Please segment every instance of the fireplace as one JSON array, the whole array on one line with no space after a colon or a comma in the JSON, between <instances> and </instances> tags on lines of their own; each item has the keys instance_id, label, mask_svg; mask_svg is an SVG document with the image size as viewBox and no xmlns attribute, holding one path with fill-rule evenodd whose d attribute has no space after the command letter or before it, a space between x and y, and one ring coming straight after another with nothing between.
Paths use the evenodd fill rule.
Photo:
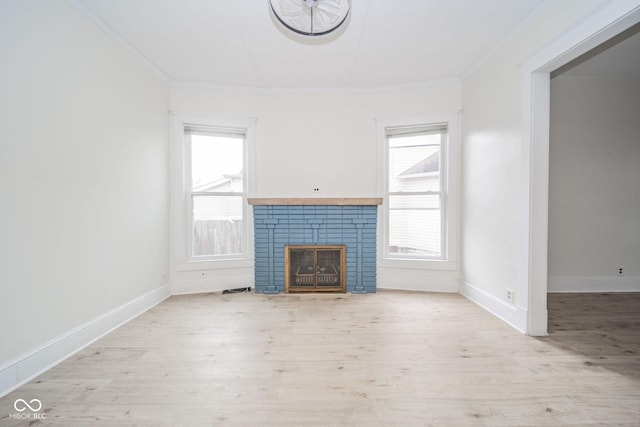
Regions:
<instances>
[{"instance_id":1,"label":"fireplace","mask_svg":"<svg viewBox=\"0 0 640 427\"><path fill-rule=\"evenodd\" d=\"M357 198L251 199L247 200L253 207L255 259L255 281L254 286L256 293L310 292L376 293L377 257L377 205L381 204L382 200ZM339 264L322 258L330 255L320 252L320 260L324 265L308 265L311 256L318 258L319 246L344 247ZM286 272L285 264L292 261L302 264L300 270ZM300 253L287 254L287 247L304 250ZM301 249L302 245L314 248Z\"/></svg>"},{"instance_id":2,"label":"fireplace","mask_svg":"<svg viewBox=\"0 0 640 427\"><path fill-rule=\"evenodd\" d=\"M346 245L285 245L285 258L284 262L285 274L285 293L306 292L345 292L345 283Z\"/></svg>"}]
</instances>

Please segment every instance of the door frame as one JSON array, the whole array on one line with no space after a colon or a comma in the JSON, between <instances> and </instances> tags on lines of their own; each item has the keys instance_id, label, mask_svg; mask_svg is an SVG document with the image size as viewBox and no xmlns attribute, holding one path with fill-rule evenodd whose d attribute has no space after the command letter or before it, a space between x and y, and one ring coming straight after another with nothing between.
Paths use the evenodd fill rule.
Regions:
<instances>
[{"instance_id":1,"label":"door frame","mask_svg":"<svg viewBox=\"0 0 640 427\"><path fill-rule=\"evenodd\" d=\"M550 83L551 72L622 32L640 21L640 5L638 1L616 0L603 7L575 27L531 57L523 65L523 113L522 168L522 193L521 231L522 240L520 257L519 282L527 284L527 334L534 336L543 336L547 334L547 291L549 168Z\"/></svg>"}]
</instances>

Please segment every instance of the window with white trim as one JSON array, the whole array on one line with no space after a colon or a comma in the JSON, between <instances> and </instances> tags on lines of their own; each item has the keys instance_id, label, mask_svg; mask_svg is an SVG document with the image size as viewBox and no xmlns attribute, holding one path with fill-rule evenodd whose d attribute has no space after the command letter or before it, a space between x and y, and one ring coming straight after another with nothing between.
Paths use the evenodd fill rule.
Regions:
<instances>
[{"instance_id":1,"label":"window with white trim","mask_svg":"<svg viewBox=\"0 0 640 427\"><path fill-rule=\"evenodd\" d=\"M189 215L189 228L188 241L190 258L197 259L233 258L245 255L246 211L247 182L245 174L246 162L247 138L246 129L241 128L194 125L184 124L184 130L186 154L185 177Z\"/></svg>"},{"instance_id":2,"label":"window with white trim","mask_svg":"<svg viewBox=\"0 0 640 427\"><path fill-rule=\"evenodd\" d=\"M447 229L447 196L446 192L448 127L446 122L405 126L389 126L384 128L385 138L386 177L384 257L390 259L443 260L447 259L446 245Z\"/></svg>"}]
</instances>

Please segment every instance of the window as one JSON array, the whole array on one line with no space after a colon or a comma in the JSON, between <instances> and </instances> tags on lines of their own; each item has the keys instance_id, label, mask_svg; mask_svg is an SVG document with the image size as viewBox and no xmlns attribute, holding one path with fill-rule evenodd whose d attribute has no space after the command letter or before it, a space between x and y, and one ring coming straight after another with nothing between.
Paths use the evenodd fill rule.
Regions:
<instances>
[{"instance_id":1,"label":"window","mask_svg":"<svg viewBox=\"0 0 640 427\"><path fill-rule=\"evenodd\" d=\"M447 135L446 124L442 125L432 125L386 128L388 155L388 193L387 216L388 255L418 258L441 258L443 253L443 197L441 173L443 166L441 161Z\"/></svg>"},{"instance_id":2,"label":"window","mask_svg":"<svg viewBox=\"0 0 640 427\"><path fill-rule=\"evenodd\" d=\"M384 257L388 259L447 260L447 196L446 192L448 131L448 123L427 124L384 127L386 170L386 190L384 220Z\"/></svg>"},{"instance_id":3,"label":"window","mask_svg":"<svg viewBox=\"0 0 640 427\"><path fill-rule=\"evenodd\" d=\"M246 252L244 247L246 223L246 182L245 173L246 129L185 125L184 132L186 147L186 183L190 213L189 230L190 258L207 258L240 256Z\"/></svg>"}]
</instances>

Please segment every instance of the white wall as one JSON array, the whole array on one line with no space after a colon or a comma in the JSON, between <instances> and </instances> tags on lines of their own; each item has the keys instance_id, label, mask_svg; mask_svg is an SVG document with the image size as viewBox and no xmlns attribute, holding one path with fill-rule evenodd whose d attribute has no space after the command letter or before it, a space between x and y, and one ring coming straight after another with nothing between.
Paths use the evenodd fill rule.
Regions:
<instances>
[{"instance_id":1,"label":"white wall","mask_svg":"<svg viewBox=\"0 0 640 427\"><path fill-rule=\"evenodd\" d=\"M622 75L570 75L557 76L551 80L550 172L549 201L549 291L577 291L640 290L640 173L640 76ZM618 266L624 266L624 277L617 276Z\"/></svg>"},{"instance_id":2,"label":"white wall","mask_svg":"<svg viewBox=\"0 0 640 427\"><path fill-rule=\"evenodd\" d=\"M172 111L181 114L209 117L257 118L256 179L255 197L376 197L376 136L375 119L381 117L432 115L459 111L460 103L460 88L457 80L447 80L428 86L401 90L316 92L312 91L283 93L216 89L210 87L177 85L172 92ZM319 193L312 192L315 186L321 188Z\"/></svg>"},{"instance_id":3,"label":"white wall","mask_svg":"<svg viewBox=\"0 0 640 427\"><path fill-rule=\"evenodd\" d=\"M379 197L377 177L377 145L376 122L377 118L456 115L460 108L460 82L453 78L418 87L371 90L315 91L311 90L298 92L235 90L202 86L176 85L172 91L171 110L176 114L189 116L256 119L256 183L251 197ZM213 290L230 283L245 286L253 284L253 268L218 270L214 275L202 271L210 266L200 264L190 267L186 265L178 254L174 259L174 289L179 292ZM439 272L433 280L430 271L417 269L413 276L399 280L394 272L403 273L401 269L379 269L378 286L433 290L457 290L457 272ZM180 233L179 227L185 228L183 224L174 224L174 233ZM175 201L177 210L181 208L179 196ZM321 188L319 193L312 192L314 187Z\"/></svg>"},{"instance_id":4,"label":"white wall","mask_svg":"<svg viewBox=\"0 0 640 427\"><path fill-rule=\"evenodd\" d=\"M0 314L0 392L57 357L63 357L65 349L58 349L26 368L15 368L28 356L57 342L73 330L141 296L159 289L168 280L168 84L129 51L98 29L66 1L9 0L0 2Z\"/></svg>"},{"instance_id":5,"label":"white wall","mask_svg":"<svg viewBox=\"0 0 640 427\"><path fill-rule=\"evenodd\" d=\"M527 245L521 232L523 190L521 183L523 170L521 149L523 140L523 74L521 66L527 59L589 15L606 1L581 1L546 2L500 46L493 51L463 79L462 200L462 293L468 296L521 330L527 330L528 285L520 271L522 247ZM515 290L515 304L506 301L507 288Z\"/></svg>"}]
</instances>

